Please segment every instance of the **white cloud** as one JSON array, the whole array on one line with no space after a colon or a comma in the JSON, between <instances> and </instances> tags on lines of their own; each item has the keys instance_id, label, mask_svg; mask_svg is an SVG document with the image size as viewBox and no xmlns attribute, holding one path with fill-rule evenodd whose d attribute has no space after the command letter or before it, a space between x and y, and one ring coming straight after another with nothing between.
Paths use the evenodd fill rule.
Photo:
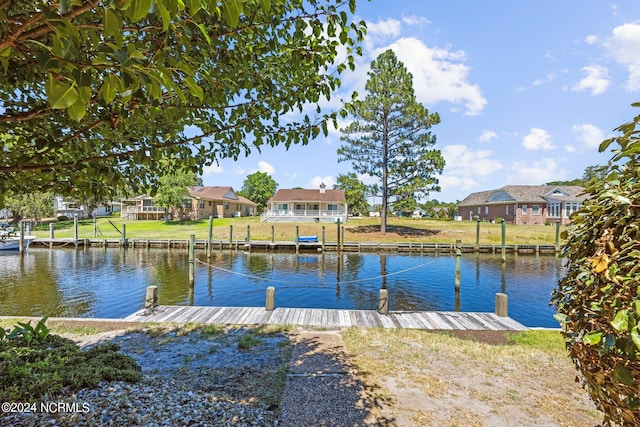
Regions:
<instances>
[{"instance_id":1,"label":"white cloud","mask_svg":"<svg viewBox=\"0 0 640 427\"><path fill-rule=\"evenodd\" d=\"M597 148L600 144L605 138L605 133L600 129L590 124L581 124L579 125L573 125L572 130L576 135L576 139L582 143L588 148Z\"/></svg>"},{"instance_id":2,"label":"white cloud","mask_svg":"<svg viewBox=\"0 0 640 427\"><path fill-rule=\"evenodd\" d=\"M587 90L591 92L591 96L597 95L603 93L609 85L608 72L607 68L597 65L582 67L582 71L588 75L571 88L578 93Z\"/></svg>"},{"instance_id":3,"label":"white cloud","mask_svg":"<svg viewBox=\"0 0 640 427\"><path fill-rule=\"evenodd\" d=\"M551 137L545 130L536 128L531 128L529 134L524 137L523 142L523 147L527 150L550 150L554 148L554 146L552 143Z\"/></svg>"},{"instance_id":4,"label":"white cloud","mask_svg":"<svg viewBox=\"0 0 640 427\"><path fill-rule=\"evenodd\" d=\"M522 185L540 185L547 182L566 179L567 171L559 170L556 161L553 159L546 158L536 161L530 162L522 161L513 163L513 167L514 173L508 177L507 184Z\"/></svg>"},{"instance_id":5,"label":"white cloud","mask_svg":"<svg viewBox=\"0 0 640 427\"><path fill-rule=\"evenodd\" d=\"M331 189L336 183L335 179L331 176L322 177L318 176L316 176L309 181L306 188L311 189L319 189L321 184L325 184L327 189Z\"/></svg>"},{"instance_id":6,"label":"white cloud","mask_svg":"<svg viewBox=\"0 0 640 427\"><path fill-rule=\"evenodd\" d=\"M444 175L439 178L439 184L443 191L457 190L456 193L469 193L480 188L480 184L472 177L466 176L462 176ZM435 194L431 196L436 197Z\"/></svg>"},{"instance_id":7,"label":"white cloud","mask_svg":"<svg viewBox=\"0 0 640 427\"><path fill-rule=\"evenodd\" d=\"M488 130L484 130L480 136L478 141L485 143L497 138L498 137L497 133Z\"/></svg>"},{"instance_id":8,"label":"white cloud","mask_svg":"<svg viewBox=\"0 0 640 427\"><path fill-rule=\"evenodd\" d=\"M259 161L258 166L258 170L261 172L269 174L267 175L272 175L276 171L275 170L274 166L264 161Z\"/></svg>"},{"instance_id":9,"label":"white cloud","mask_svg":"<svg viewBox=\"0 0 640 427\"><path fill-rule=\"evenodd\" d=\"M243 167L238 164L236 164L233 169L233 175L238 176L245 176L249 173L247 169Z\"/></svg>"},{"instance_id":10,"label":"white cloud","mask_svg":"<svg viewBox=\"0 0 640 427\"><path fill-rule=\"evenodd\" d=\"M203 169L203 176L220 174L224 173L224 168L220 165L213 163L215 164L213 164L209 166L205 166Z\"/></svg>"},{"instance_id":11,"label":"white cloud","mask_svg":"<svg viewBox=\"0 0 640 427\"><path fill-rule=\"evenodd\" d=\"M412 15L410 16L403 16L402 19L402 23L406 25L419 25L428 24L432 22L428 19L428 18L420 16Z\"/></svg>"},{"instance_id":12,"label":"white cloud","mask_svg":"<svg viewBox=\"0 0 640 427\"><path fill-rule=\"evenodd\" d=\"M440 102L449 102L455 104L462 104L465 109L465 114L472 116L478 114L483 110L487 103L478 85L474 85L468 82L470 68L462 62L467 58L465 52L448 50L436 47L430 48L421 41L412 37L407 38L400 38L387 47L375 50L376 56L390 47L395 53L399 60L403 62L413 77L414 88L417 100L428 105L433 105Z\"/></svg>"},{"instance_id":13,"label":"white cloud","mask_svg":"<svg viewBox=\"0 0 640 427\"><path fill-rule=\"evenodd\" d=\"M503 166L501 162L492 158L493 152L490 150L478 150L474 151L465 145L458 144L445 146L441 151L446 163L443 174L459 176L486 176L502 169Z\"/></svg>"},{"instance_id":14,"label":"white cloud","mask_svg":"<svg viewBox=\"0 0 640 427\"><path fill-rule=\"evenodd\" d=\"M594 35L590 35L585 38L585 42L590 45L592 45L598 42L599 39L598 36Z\"/></svg>"},{"instance_id":15,"label":"white cloud","mask_svg":"<svg viewBox=\"0 0 640 427\"><path fill-rule=\"evenodd\" d=\"M611 35L604 44L614 59L620 64L626 67L629 74L626 83L626 89L633 91L640 90L640 55L637 54L640 52L640 22L634 22L621 25L614 28Z\"/></svg>"}]
</instances>

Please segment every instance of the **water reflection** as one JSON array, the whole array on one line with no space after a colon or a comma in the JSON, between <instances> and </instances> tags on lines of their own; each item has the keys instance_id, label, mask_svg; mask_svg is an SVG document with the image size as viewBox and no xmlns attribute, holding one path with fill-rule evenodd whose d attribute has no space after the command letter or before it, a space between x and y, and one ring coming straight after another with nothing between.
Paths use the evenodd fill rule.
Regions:
<instances>
[{"instance_id":1,"label":"water reflection","mask_svg":"<svg viewBox=\"0 0 640 427\"><path fill-rule=\"evenodd\" d=\"M56 250L34 249L22 258L16 255L0 257L0 314L7 315L98 317L119 318L129 314L142 307L146 286L159 286L159 304L238 306L264 306L266 287L276 286L276 306L356 309L377 309L380 288L389 290L389 310L423 310L493 311L496 291L509 295L509 312L512 317L529 326L557 327L548 301L557 281L563 273L562 261L556 257L512 256L503 264L500 256L477 254L463 256L461 260L461 284L459 293L455 291L455 257L446 255L418 256L413 255L336 253L298 255L287 253L249 253L215 250L207 260L205 251L197 252L195 287L191 288L188 283L188 254L185 250L113 249L89 248L85 250Z\"/></svg>"}]
</instances>

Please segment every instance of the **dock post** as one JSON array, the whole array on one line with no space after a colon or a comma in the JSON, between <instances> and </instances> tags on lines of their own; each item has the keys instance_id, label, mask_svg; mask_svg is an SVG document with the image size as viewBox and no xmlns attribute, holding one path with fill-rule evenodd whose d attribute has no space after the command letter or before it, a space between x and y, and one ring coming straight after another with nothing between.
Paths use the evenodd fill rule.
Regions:
<instances>
[{"instance_id":1,"label":"dock post","mask_svg":"<svg viewBox=\"0 0 640 427\"><path fill-rule=\"evenodd\" d=\"M190 287L194 287L195 275L195 235L191 233L189 243L189 283Z\"/></svg>"},{"instance_id":2,"label":"dock post","mask_svg":"<svg viewBox=\"0 0 640 427\"><path fill-rule=\"evenodd\" d=\"M559 237L560 239L560 221L557 221L556 224L555 244L555 250L556 254L560 252Z\"/></svg>"},{"instance_id":3,"label":"dock post","mask_svg":"<svg viewBox=\"0 0 640 427\"><path fill-rule=\"evenodd\" d=\"M296 235L295 242L296 254L299 254L299 227L300 226L296 225Z\"/></svg>"},{"instance_id":4,"label":"dock post","mask_svg":"<svg viewBox=\"0 0 640 427\"><path fill-rule=\"evenodd\" d=\"M20 222L19 239L19 254L24 254L25 250L24 238L25 236L25 224L24 222Z\"/></svg>"},{"instance_id":5,"label":"dock post","mask_svg":"<svg viewBox=\"0 0 640 427\"><path fill-rule=\"evenodd\" d=\"M271 242L272 244L275 243L275 229L274 225L271 225Z\"/></svg>"},{"instance_id":6,"label":"dock post","mask_svg":"<svg viewBox=\"0 0 640 427\"><path fill-rule=\"evenodd\" d=\"M268 287L266 291L266 299L265 310L268 311L274 311L275 307L275 287Z\"/></svg>"},{"instance_id":7,"label":"dock post","mask_svg":"<svg viewBox=\"0 0 640 427\"><path fill-rule=\"evenodd\" d=\"M342 226L341 229L341 240L342 248L340 249L344 249L344 226Z\"/></svg>"},{"instance_id":8,"label":"dock post","mask_svg":"<svg viewBox=\"0 0 640 427\"><path fill-rule=\"evenodd\" d=\"M158 290L157 286L148 286L146 289L145 303L144 308L147 309L152 309L156 307L157 307L158 303L157 304L158 298Z\"/></svg>"},{"instance_id":9,"label":"dock post","mask_svg":"<svg viewBox=\"0 0 640 427\"><path fill-rule=\"evenodd\" d=\"M337 251L339 255L341 249L340 244L341 244L340 231L340 218L337 218Z\"/></svg>"},{"instance_id":10,"label":"dock post","mask_svg":"<svg viewBox=\"0 0 640 427\"><path fill-rule=\"evenodd\" d=\"M388 314L388 290L386 289L380 289L379 296L379 305L378 312L381 314Z\"/></svg>"},{"instance_id":11,"label":"dock post","mask_svg":"<svg viewBox=\"0 0 640 427\"><path fill-rule=\"evenodd\" d=\"M207 259L210 260L211 258L212 246L213 234L212 230L213 224L213 216L209 216L208 236L207 249Z\"/></svg>"},{"instance_id":12,"label":"dock post","mask_svg":"<svg viewBox=\"0 0 640 427\"><path fill-rule=\"evenodd\" d=\"M246 241L250 243L251 240L250 225L247 225L247 230Z\"/></svg>"},{"instance_id":13,"label":"dock post","mask_svg":"<svg viewBox=\"0 0 640 427\"><path fill-rule=\"evenodd\" d=\"M126 224L122 224L122 245L125 249L128 245L128 242L126 232Z\"/></svg>"},{"instance_id":14,"label":"dock post","mask_svg":"<svg viewBox=\"0 0 640 427\"><path fill-rule=\"evenodd\" d=\"M49 226L49 237L52 241L54 238L54 231L55 227L53 223L50 223Z\"/></svg>"},{"instance_id":15,"label":"dock post","mask_svg":"<svg viewBox=\"0 0 640 427\"><path fill-rule=\"evenodd\" d=\"M501 227L501 245L502 263L506 263L506 222L503 218L502 220Z\"/></svg>"},{"instance_id":16,"label":"dock post","mask_svg":"<svg viewBox=\"0 0 640 427\"><path fill-rule=\"evenodd\" d=\"M460 283L461 277L460 264L461 254L462 254L460 246L461 246L461 240L456 240L456 249L455 276L455 291L458 292L460 291Z\"/></svg>"},{"instance_id":17,"label":"dock post","mask_svg":"<svg viewBox=\"0 0 640 427\"><path fill-rule=\"evenodd\" d=\"M233 225L230 225L230 229L229 240L230 244L229 249L232 249L233 245Z\"/></svg>"},{"instance_id":18,"label":"dock post","mask_svg":"<svg viewBox=\"0 0 640 427\"><path fill-rule=\"evenodd\" d=\"M477 252L479 251L480 233L480 219L478 216L477 221L476 230L476 234L475 251Z\"/></svg>"},{"instance_id":19,"label":"dock post","mask_svg":"<svg viewBox=\"0 0 640 427\"><path fill-rule=\"evenodd\" d=\"M504 293L496 293L495 298L495 314L500 317L508 317L508 296Z\"/></svg>"},{"instance_id":20,"label":"dock post","mask_svg":"<svg viewBox=\"0 0 640 427\"><path fill-rule=\"evenodd\" d=\"M322 229L322 250L324 254L325 246L325 236L326 238L325 231L325 227L323 224Z\"/></svg>"},{"instance_id":21,"label":"dock post","mask_svg":"<svg viewBox=\"0 0 640 427\"><path fill-rule=\"evenodd\" d=\"M76 248L78 245L78 217L76 216L74 216L74 241Z\"/></svg>"},{"instance_id":22,"label":"dock post","mask_svg":"<svg viewBox=\"0 0 640 427\"><path fill-rule=\"evenodd\" d=\"M97 237L97 229L98 231L97 222L97 218L95 212L93 215L93 221L94 237Z\"/></svg>"}]
</instances>

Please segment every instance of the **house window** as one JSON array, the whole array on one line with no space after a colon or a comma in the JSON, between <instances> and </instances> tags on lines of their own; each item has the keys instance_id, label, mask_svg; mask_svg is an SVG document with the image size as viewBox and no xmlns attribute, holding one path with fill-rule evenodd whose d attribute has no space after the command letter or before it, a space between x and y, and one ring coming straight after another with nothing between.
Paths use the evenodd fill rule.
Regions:
<instances>
[{"instance_id":1,"label":"house window","mask_svg":"<svg viewBox=\"0 0 640 427\"><path fill-rule=\"evenodd\" d=\"M485 206L485 214L488 214L489 212L489 207L487 206Z\"/></svg>"},{"instance_id":2,"label":"house window","mask_svg":"<svg viewBox=\"0 0 640 427\"><path fill-rule=\"evenodd\" d=\"M522 214L525 215L527 214L527 205L525 204L521 206Z\"/></svg>"},{"instance_id":3,"label":"house window","mask_svg":"<svg viewBox=\"0 0 640 427\"><path fill-rule=\"evenodd\" d=\"M338 205L336 204L328 204L327 206L327 210L330 211L337 211L338 209Z\"/></svg>"},{"instance_id":4,"label":"house window","mask_svg":"<svg viewBox=\"0 0 640 427\"><path fill-rule=\"evenodd\" d=\"M204 200L200 200L199 203L199 208L201 208L201 209L205 207L205 202Z\"/></svg>"},{"instance_id":5,"label":"house window","mask_svg":"<svg viewBox=\"0 0 640 427\"><path fill-rule=\"evenodd\" d=\"M580 208L580 204L578 203L567 203L565 206L565 211L566 217L569 217L572 213L576 211Z\"/></svg>"},{"instance_id":6,"label":"house window","mask_svg":"<svg viewBox=\"0 0 640 427\"><path fill-rule=\"evenodd\" d=\"M295 204L295 210L305 210L305 205L303 204Z\"/></svg>"},{"instance_id":7,"label":"house window","mask_svg":"<svg viewBox=\"0 0 640 427\"><path fill-rule=\"evenodd\" d=\"M538 215L540 214L539 209L540 211L540 206L538 205L532 205L532 214L534 215Z\"/></svg>"},{"instance_id":8,"label":"house window","mask_svg":"<svg viewBox=\"0 0 640 427\"><path fill-rule=\"evenodd\" d=\"M212 201L208 201L208 206L211 207L212 205Z\"/></svg>"},{"instance_id":9,"label":"house window","mask_svg":"<svg viewBox=\"0 0 640 427\"><path fill-rule=\"evenodd\" d=\"M278 203L277 206L277 210L288 210L288 204L286 203Z\"/></svg>"},{"instance_id":10,"label":"house window","mask_svg":"<svg viewBox=\"0 0 640 427\"><path fill-rule=\"evenodd\" d=\"M559 217L560 215L560 203L556 202L550 202L548 206L548 216L551 217Z\"/></svg>"},{"instance_id":11,"label":"house window","mask_svg":"<svg viewBox=\"0 0 640 427\"><path fill-rule=\"evenodd\" d=\"M229 202L224 202L224 209L229 209Z\"/></svg>"},{"instance_id":12,"label":"house window","mask_svg":"<svg viewBox=\"0 0 640 427\"><path fill-rule=\"evenodd\" d=\"M508 217L509 213L509 205L506 205L505 208L505 215L507 215Z\"/></svg>"},{"instance_id":13,"label":"house window","mask_svg":"<svg viewBox=\"0 0 640 427\"><path fill-rule=\"evenodd\" d=\"M481 215L481 209L480 205L477 209L478 216L480 213Z\"/></svg>"}]
</instances>

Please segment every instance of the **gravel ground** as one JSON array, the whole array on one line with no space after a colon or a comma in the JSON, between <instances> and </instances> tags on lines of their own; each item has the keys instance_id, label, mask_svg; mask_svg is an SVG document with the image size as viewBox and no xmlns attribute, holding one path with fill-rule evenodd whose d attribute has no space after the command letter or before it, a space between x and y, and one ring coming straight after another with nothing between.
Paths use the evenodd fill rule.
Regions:
<instances>
[{"instance_id":1,"label":"gravel ground","mask_svg":"<svg viewBox=\"0 0 640 427\"><path fill-rule=\"evenodd\" d=\"M285 343L289 340L284 334L252 335L251 348L242 350L238 344L250 331L245 328L229 328L220 333L208 334L196 331L183 335L173 331L161 334L140 332L125 334L121 331L105 332L76 340L84 347L107 341L118 343L123 352L135 358L141 367L144 377L142 382L133 384L121 382L102 383L97 389L85 390L37 403L33 413L0 413L0 426L124 426L129 425L152 426L276 426L280 424L278 404L271 402L279 401L281 390L268 390L272 387L267 382L263 389L255 388L261 384L261 378L268 382L271 373L279 366L287 366L290 360L290 349ZM277 399L264 399L264 391L277 393Z\"/></svg>"}]
</instances>

